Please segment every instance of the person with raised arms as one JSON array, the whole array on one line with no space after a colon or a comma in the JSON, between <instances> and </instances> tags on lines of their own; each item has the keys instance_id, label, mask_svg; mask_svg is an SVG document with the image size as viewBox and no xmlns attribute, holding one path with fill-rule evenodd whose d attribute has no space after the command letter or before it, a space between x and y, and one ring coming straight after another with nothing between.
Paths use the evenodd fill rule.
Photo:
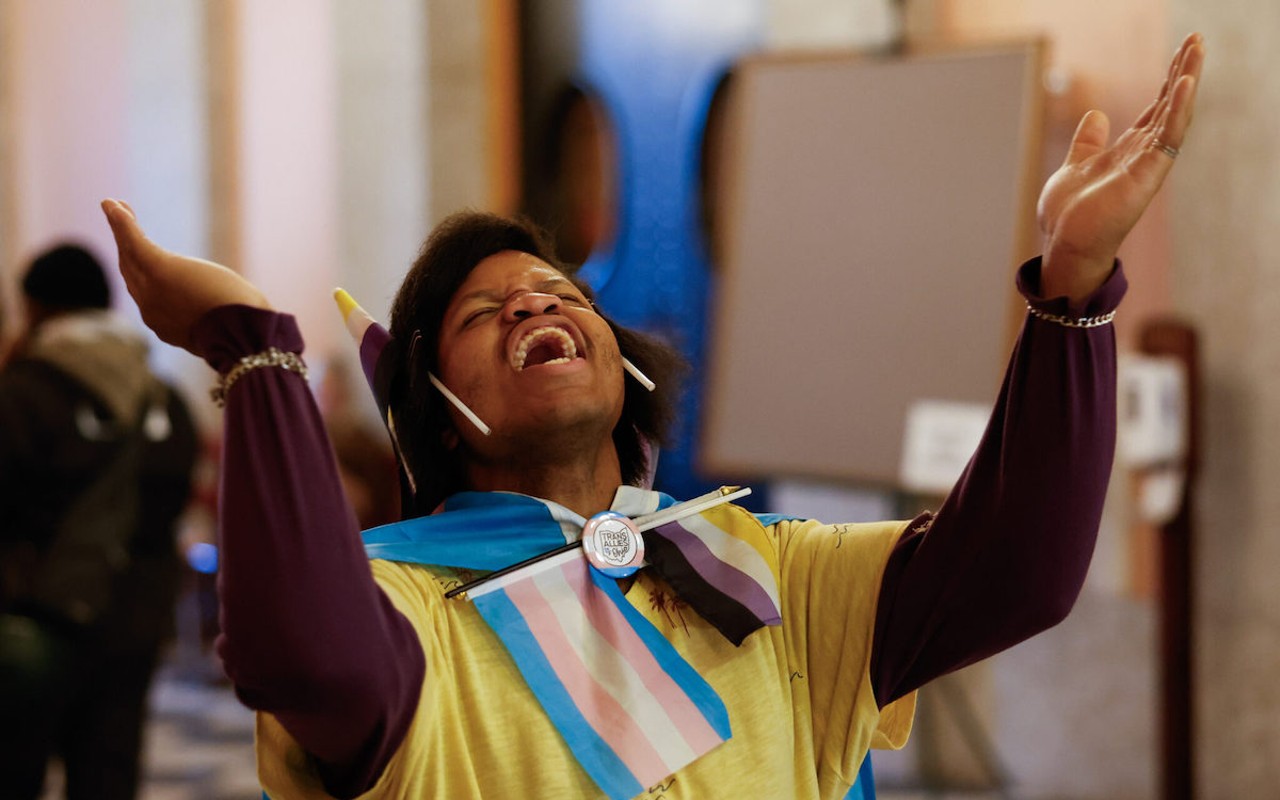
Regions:
<instances>
[{"instance_id":1,"label":"person with raised arms","mask_svg":"<svg viewBox=\"0 0 1280 800\"><path fill-rule=\"evenodd\" d=\"M534 228L480 212L455 215L434 230L403 283L385 329L341 298L404 469L405 520L360 534L343 494L301 359L303 344L294 321L232 270L166 251L146 238L129 206L111 199L102 205L119 247L120 269L145 321L160 337L205 359L219 374L226 414L220 521L222 633L217 649L242 701L258 712L259 775L270 797L841 798L856 785L870 747L900 747L909 732L917 687L1049 628L1067 615L1088 572L1115 442L1115 342L1111 322L1126 286L1116 252L1168 175L1189 126L1205 47L1195 34L1177 50L1164 85L1148 109L1112 142L1104 114L1087 113L1039 201L1044 254L1022 266L1016 279L1029 308L986 434L965 473L939 510L908 521L842 525L750 514L719 493L682 502L645 488L652 451L670 420L677 362L664 345L611 321Z\"/></svg>"}]
</instances>

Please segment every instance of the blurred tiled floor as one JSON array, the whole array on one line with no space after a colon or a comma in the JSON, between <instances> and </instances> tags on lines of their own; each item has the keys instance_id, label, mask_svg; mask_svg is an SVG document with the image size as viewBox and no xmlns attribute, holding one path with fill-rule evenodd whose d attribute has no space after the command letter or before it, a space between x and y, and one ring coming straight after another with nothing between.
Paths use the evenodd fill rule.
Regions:
<instances>
[{"instance_id":1,"label":"blurred tiled floor","mask_svg":"<svg viewBox=\"0 0 1280 800\"><path fill-rule=\"evenodd\" d=\"M262 794L257 782L253 750L253 714L237 701L228 687L168 666L161 671L152 689L150 718L145 736L144 777L138 800L261 800ZM43 800L58 800L61 796L61 777L55 764L46 784Z\"/></svg>"},{"instance_id":2,"label":"blurred tiled floor","mask_svg":"<svg viewBox=\"0 0 1280 800\"><path fill-rule=\"evenodd\" d=\"M237 701L228 687L203 683L184 682L165 675L156 685L152 695L152 718L147 731L145 787L140 800L258 800L262 797L257 781L253 750L253 714Z\"/></svg>"}]
</instances>

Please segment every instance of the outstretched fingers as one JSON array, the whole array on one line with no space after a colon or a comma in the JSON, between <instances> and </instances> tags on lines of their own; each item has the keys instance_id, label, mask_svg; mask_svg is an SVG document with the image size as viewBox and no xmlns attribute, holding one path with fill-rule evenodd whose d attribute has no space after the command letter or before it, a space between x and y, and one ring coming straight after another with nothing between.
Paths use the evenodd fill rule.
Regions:
<instances>
[{"instance_id":1,"label":"outstretched fingers","mask_svg":"<svg viewBox=\"0 0 1280 800\"><path fill-rule=\"evenodd\" d=\"M1185 39L1172 60L1168 75L1157 97L1129 128L1118 136L1112 149L1117 158L1145 182L1150 181L1160 182L1168 172L1181 147L1191 120L1196 90L1205 55L1202 36L1193 33Z\"/></svg>"},{"instance_id":2,"label":"outstretched fingers","mask_svg":"<svg viewBox=\"0 0 1280 800\"><path fill-rule=\"evenodd\" d=\"M1202 41L1200 34L1192 34L1185 38L1176 51L1167 71L1165 79L1156 97L1151 103L1135 121L1131 127L1136 128L1142 128L1148 125L1161 111L1166 106L1174 86L1181 75L1189 52L1194 45Z\"/></svg>"},{"instance_id":3,"label":"outstretched fingers","mask_svg":"<svg viewBox=\"0 0 1280 800\"><path fill-rule=\"evenodd\" d=\"M1188 98L1184 97L1185 89L1180 89L1187 77L1198 78L1204 55L1201 34L1191 34L1182 42L1171 61L1165 80L1156 97L1131 126L1120 135L1115 143L1117 153L1149 147L1152 134L1165 128L1173 115L1175 119ZM1087 113L1080 122L1067 153L1065 164L1077 164L1107 150L1110 131L1109 119L1100 112L1095 110Z\"/></svg>"},{"instance_id":4,"label":"outstretched fingers","mask_svg":"<svg viewBox=\"0 0 1280 800\"><path fill-rule=\"evenodd\" d=\"M1168 111L1142 135L1133 159L1133 169L1139 174L1149 170L1161 176L1167 173L1180 153L1191 118L1193 100L1197 85L1196 80L1188 76L1181 79L1175 87Z\"/></svg>"},{"instance_id":5,"label":"outstretched fingers","mask_svg":"<svg viewBox=\"0 0 1280 800\"><path fill-rule=\"evenodd\" d=\"M1167 106L1151 128L1154 140L1176 149L1181 147L1193 116L1196 95L1198 90L1200 75L1204 59L1203 47L1196 46L1188 55L1186 67L1173 86Z\"/></svg>"},{"instance_id":6,"label":"outstretched fingers","mask_svg":"<svg viewBox=\"0 0 1280 800\"><path fill-rule=\"evenodd\" d=\"M1137 174L1160 180L1167 174L1182 147L1192 119L1201 70L1204 59L1204 50L1197 37L1188 48L1175 80L1157 112L1145 126L1135 131L1133 146L1135 150L1131 167Z\"/></svg>"}]
</instances>

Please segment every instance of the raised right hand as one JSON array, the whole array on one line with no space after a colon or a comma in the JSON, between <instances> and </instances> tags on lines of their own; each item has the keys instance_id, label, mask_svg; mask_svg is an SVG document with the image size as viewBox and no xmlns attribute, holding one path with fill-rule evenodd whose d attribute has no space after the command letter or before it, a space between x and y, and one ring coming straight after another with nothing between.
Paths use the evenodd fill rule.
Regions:
<instances>
[{"instance_id":1,"label":"raised right hand","mask_svg":"<svg viewBox=\"0 0 1280 800\"><path fill-rule=\"evenodd\" d=\"M101 204L117 244L120 270L127 288L140 310L143 321L164 341L203 357L192 345L191 328L207 311L222 305L238 304L270 309L268 300L255 286L233 271L215 263L185 256L165 250L147 238L138 224L134 212L126 203L108 199Z\"/></svg>"},{"instance_id":2,"label":"raised right hand","mask_svg":"<svg viewBox=\"0 0 1280 800\"><path fill-rule=\"evenodd\" d=\"M1111 274L1120 244L1138 221L1172 169L1192 119L1196 93L1205 57L1205 45L1199 33L1188 36L1173 58L1164 86L1143 114L1114 141L1109 141L1110 123L1102 112L1087 113L1078 127L1063 166L1047 181L1038 205L1039 220L1045 239L1041 289L1043 297L1066 295L1074 302L1085 299Z\"/></svg>"}]
</instances>

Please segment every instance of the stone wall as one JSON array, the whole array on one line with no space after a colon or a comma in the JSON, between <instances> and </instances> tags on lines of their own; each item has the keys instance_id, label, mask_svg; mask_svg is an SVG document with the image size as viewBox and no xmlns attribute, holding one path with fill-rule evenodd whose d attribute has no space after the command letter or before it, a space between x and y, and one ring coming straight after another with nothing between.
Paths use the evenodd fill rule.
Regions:
<instances>
[{"instance_id":1,"label":"stone wall","mask_svg":"<svg viewBox=\"0 0 1280 800\"><path fill-rule=\"evenodd\" d=\"M1280 782L1280 582L1276 579L1280 542L1273 523L1280 515L1280 337L1276 334L1280 305L1280 69L1274 39L1280 28L1280 6L1264 0L1226 0L1210 5L1182 0L1171 0L1174 27L1204 32L1209 51L1196 122L1175 175L1172 279L1176 309L1195 322L1201 332L1205 375L1204 472L1199 501L1197 571L1198 784L1201 798L1273 797Z\"/></svg>"}]
</instances>

